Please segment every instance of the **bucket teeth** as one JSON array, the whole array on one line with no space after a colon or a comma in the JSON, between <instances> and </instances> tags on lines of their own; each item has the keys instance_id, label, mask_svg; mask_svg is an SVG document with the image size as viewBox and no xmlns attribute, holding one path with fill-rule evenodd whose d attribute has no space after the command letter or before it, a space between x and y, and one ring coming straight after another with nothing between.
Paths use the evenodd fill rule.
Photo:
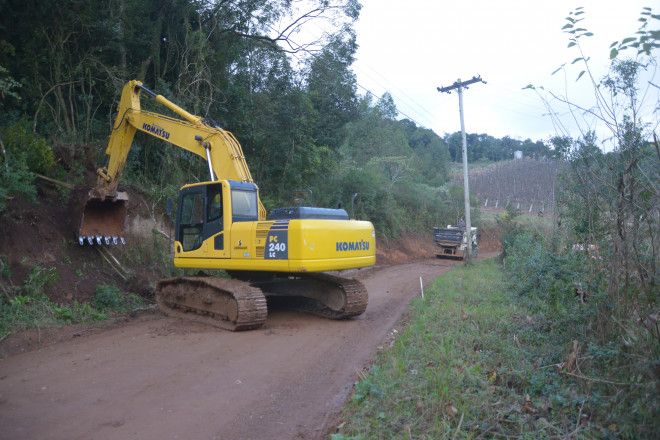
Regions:
<instances>
[{"instance_id":1,"label":"bucket teeth","mask_svg":"<svg viewBox=\"0 0 660 440\"><path fill-rule=\"evenodd\" d=\"M104 245L108 246L115 245L125 245L126 241L124 237L118 236L82 236L82 235L78 237L78 241L81 246L84 246L86 241L90 245Z\"/></svg>"}]
</instances>

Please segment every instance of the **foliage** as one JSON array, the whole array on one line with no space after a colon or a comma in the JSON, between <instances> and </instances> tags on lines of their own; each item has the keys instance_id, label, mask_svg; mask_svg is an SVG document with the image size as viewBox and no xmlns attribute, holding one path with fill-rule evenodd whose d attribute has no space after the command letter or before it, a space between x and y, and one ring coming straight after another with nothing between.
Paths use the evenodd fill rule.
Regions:
<instances>
[{"instance_id":1,"label":"foliage","mask_svg":"<svg viewBox=\"0 0 660 440\"><path fill-rule=\"evenodd\" d=\"M25 155L21 154L17 156L15 161L14 157L6 153L0 162L0 214L6 209L6 201L15 196L21 196L33 201L36 197L36 189L34 185L34 176L29 170L25 159Z\"/></svg>"},{"instance_id":2,"label":"foliage","mask_svg":"<svg viewBox=\"0 0 660 440\"><path fill-rule=\"evenodd\" d=\"M0 340L17 330L56 325L98 321L108 319L113 313L125 313L132 312L143 304L143 300L134 294L123 293L114 286L103 284L99 285L91 303L75 301L69 304L58 304L45 295L45 289L57 280L58 275L55 269L35 266L20 286L9 286L5 289L0 289ZM4 260L0 259L0 269L4 268ZM5 278L4 269L0 275Z\"/></svg>"},{"instance_id":3,"label":"foliage","mask_svg":"<svg viewBox=\"0 0 660 440\"><path fill-rule=\"evenodd\" d=\"M38 296L43 295L44 288L56 282L58 278L58 274L56 268L46 268L39 266L35 266L27 276L23 284L22 291L29 296Z\"/></svg>"},{"instance_id":4,"label":"foliage","mask_svg":"<svg viewBox=\"0 0 660 440\"><path fill-rule=\"evenodd\" d=\"M567 301L564 314L557 320L556 313L544 305L545 298L533 295L524 298L509 290L511 274L502 272L493 259L467 267L456 268L436 281L426 292L425 299L418 298L413 301L410 322L396 337L391 348L379 354L374 365L361 374L350 400L342 415L344 421L334 439L418 438L428 439L497 437L518 438L654 438L660 404L657 397L652 363L639 364L631 375L630 368L639 354L639 346L625 356L625 346L615 344L601 345L593 341L583 305L576 299ZM573 339L579 341L577 354L578 370L564 368L565 362L570 358ZM648 336L638 333L638 337L648 340Z\"/></svg>"},{"instance_id":5,"label":"foliage","mask_svg":"<svg viewBox=\"0 0 660 440\"><path fill-rule=\"evenodd\" d=\"M468 162L487 161L494 161L492 162L514 159L514 151L521 151L524 157L539 159L544 158L549 158L555 155L554 151L550 149L548 145L542 141L533 141L529 139L522 140L514 139L508 136L501 138L496 138L487 134L466 133L466 139L468 147ZM458 162L462 162L462 136L461 131L444 135L444 140L448 146L452 161Z\"/></svg>"},{"instance_id":6,"label":"foliage","mask_svg":"<svg viewBox=\"0 0 660 440\"><path fill-rule=\"evenodd\" d=\"M649 141L652 127L644 122L645 100L657 98L659 91L653 83L642 79L644 71L653 71L656 67L655 52L658 46L658 33L653 26L660 17L644 7L640 17L641 29L633 36L612 44L610 70L602 79L595 77L591 69L590 58L583 51L583 41L593 35L584 25L586 14L584 8L577 8L567 16L563 29L569 38L568 47L579 56L556 70L568 73L572 65L581 68L576 80L588 81L594 90L593 101L588 107L578 105L565 96L539 87L537 91L547 105L561 104L576 115L582 113L584 120L576 119L579 132L573 136L562 135L557 141L561 146L563 162L557 185L558 227L558 243L567 248L581 248L588 255L583 264L591 280L602 280L595 288L602 295L607 295L607 305L598 309L592 323L601 342L619 339L622 329L633 332L644 319L657 313L658 301L657 286L658 254L658 189L660 162L657 140L653 135L655 145ZM604 139L595 133L596 128L607 135ZM637 53L624 59L635 49Z\"/></svg>"},{"instance_id":7,"label":"foliage","mask_svg":"<svg viewBox=\"0 0 660 440\"><path fill-rule=\"evenodd\" d=\"M19 158L27 167L30 171L45 174L52 170L55 166L55 160L53 151L45 138L33 132L27 119L23 118L18 121L11 124L0 129L0 137L3 142L8 155Z\"/></svg>"},{"instance_id":8,"label":"foliage","mask_svg":"<svg viewBox=\"0 0 660 440\"><path fill-rule=\"evenodd\" d=\"M522 228L516 228L514 234L508 233L503 236L503 243L505 255L504 264L510 281L509 288L512 292L524 297L533 297L537 303L551 308L557 319L561 319L560 313L564 311L565 305L574 303L577 289L594 292L596 287L600 287L598 280L586 281L590 278L586 270L585 253L574 251L562 253L553 252L551 246L547 243L549 239L538 233L529 231Z\"/></svg>"},{"instance_id":9,"label":"foliage","mask_svg":"<svg viewBox=\"0 0 660 440\"><path fill-rule=\"evenodd\" d=\"M115 286L107 284L99 284L91 301L91 303L95 309L104 312L108 311L121 312L126 312L131 311L142 304L142 300L136 295L123 292Z\"/></svg>"},{"instance_id":10,"label":"foliage","mask_svg":"<svg viewBox=\"0 0 660 440\"><path fill-rule=\"evenodd\" d=\"M8 74L8 70L0 65L0 109L3 104L4 100L11 97L17 100L21 98L16 91L21 85L16 81Z\"/></svg>"}]
</instances>

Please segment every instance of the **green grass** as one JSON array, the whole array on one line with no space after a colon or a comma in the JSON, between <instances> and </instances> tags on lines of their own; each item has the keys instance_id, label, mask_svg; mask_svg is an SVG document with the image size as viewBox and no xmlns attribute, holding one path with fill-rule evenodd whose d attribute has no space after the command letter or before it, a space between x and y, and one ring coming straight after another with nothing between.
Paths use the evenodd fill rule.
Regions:
<instances>
[{"instance_id":1,"label":"green grass","mask_svg":"<svg viewBox=\"0 0 660 440\"><path fill-rule=\"evenodd\" d=\"M528 299L522 300L508 291L499 265L492 259L466 267L458 268L440 278L428 289L425 302L419 298L413 301L410 322L389 351L380 354L375 363L356 385L353 395L343 412L344 425L332 439L394 439L493 438L630 438L651 437L654 430L652 408L657 408L657 400L645 391L635 393L629 388L582 381L563 373L556 365L566 359L571 347L571 326L540 313ZM611 396L631 392L629 401L618 400L613 411ZM599 357L598 351L591 346L587 358ZM648 404L646 410L635 406L635 402ZM626 383L641 380L628 377Z\"/></svg>"},{"instance_id":2,"label":"green grass","mask_svg":"<svg viewBox=\"0 0 660 440\"><path fill-rule=\"evenodd\" d=\"M22 285L0 290L0 341L13 332L31 328L44 327L87 322L101 321L119 313L130 313L143 305L143 299L134 294L123 292L115 286L104 284L98 286L90 302L83 303L75 301L69 304L57 304L45 295L44 289L58 278L55 269L47 269L37 266L28 275Z\"/></svg>"}]
</instances>

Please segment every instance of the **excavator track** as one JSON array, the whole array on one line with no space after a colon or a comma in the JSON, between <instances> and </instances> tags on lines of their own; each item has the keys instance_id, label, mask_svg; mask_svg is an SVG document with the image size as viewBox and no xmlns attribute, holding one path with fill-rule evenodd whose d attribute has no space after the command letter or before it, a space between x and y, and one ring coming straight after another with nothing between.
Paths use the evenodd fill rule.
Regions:
<instances>
[{"instance_id":1,"label":"excavator track","mask_svg":"<svg viewBox=\"0 0 660 440\"><path fill-rule=\"evenodd\" d=\"M368 302L368 294L366 289L360 281L323 273L310 273L306 274L298 274L285 278L277 278L267 281L261 280L252 282L253 286L259 287L267 297L294 297L288 302L289 308L321 316L326 318L339 320L346 319L361 315L366 309Z\"/></svg>"},{"instance_id":2,"label":"excavator track","mask_svg":"<svg viewBox=\"0 0 660 440\"><path fill-rule=\"evenodd\" d=\"M234 279L224 279L209 277L179 277L160 281L157 286L156 293L156 301L161 311L166 315L200 322L233 331L238 331L254 329L263 326L267 316L267 304L264 295L260 289L246 282Z\"/></svg>"}]
</instances>

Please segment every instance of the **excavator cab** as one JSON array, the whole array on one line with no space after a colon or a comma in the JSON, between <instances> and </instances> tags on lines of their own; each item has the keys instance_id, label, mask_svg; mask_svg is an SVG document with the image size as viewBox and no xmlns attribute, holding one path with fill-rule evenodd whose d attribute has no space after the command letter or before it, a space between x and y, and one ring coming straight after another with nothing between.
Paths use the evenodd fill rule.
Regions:
<instances>
[{"instance_id":1,"label":"excavator cab","mask_svg":"<svg viewBox=\"0 0 660 440\"><path fill-rule=\"evenodd\" d=\"M249 222L258 220L258 187L252 183L223 180L191 184L183 187L179 193L177 216L176 214L175 252L178 257L195 256L193 252L199 250L206 241L210 239L212 243L206 251L211 253L214 258L229 258L229 251L225 247L225 229L235 222Z\"/></svg>"}]
</instances>

